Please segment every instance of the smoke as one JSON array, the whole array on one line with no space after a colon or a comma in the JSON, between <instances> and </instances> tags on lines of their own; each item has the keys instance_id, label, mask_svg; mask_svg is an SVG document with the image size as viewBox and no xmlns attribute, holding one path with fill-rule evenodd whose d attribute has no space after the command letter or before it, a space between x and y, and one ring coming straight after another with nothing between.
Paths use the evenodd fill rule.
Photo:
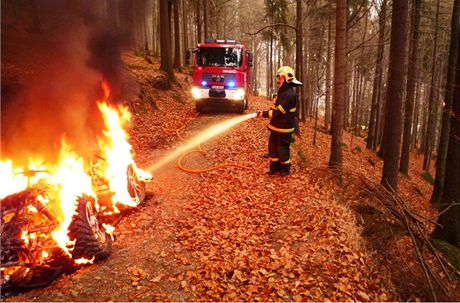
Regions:
<instances>
[{"instance_id":1,"label":"smoke","mask_svg":"<svg viewBox=\"0 0 460 303\"><path fill-rule=\"evenodd\" d=\"M111 88L114 101L122 101L130 93L125 89L130 86L124 71L121 59L121 51L128 46L125 39L113 27L109 27L111 17L105 7L105 1L17 0L9 0L2 4L2 83L1 116L1 158L23 159L28 156L39 155L46 158L57 154L62 136L66 136L66 140L75 149L80 152L97 148L96 136L100 135L103 124L96 102L102 96L101 81L107 80Z\"/></svg>"}]
</instances>

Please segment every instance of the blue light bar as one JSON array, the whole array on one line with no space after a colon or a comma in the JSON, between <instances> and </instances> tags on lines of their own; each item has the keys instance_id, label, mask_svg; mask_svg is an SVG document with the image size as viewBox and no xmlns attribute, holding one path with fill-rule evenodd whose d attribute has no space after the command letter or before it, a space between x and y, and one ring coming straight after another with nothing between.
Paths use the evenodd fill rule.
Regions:
<instances>
[{"instance_id":1,"label":"blue light bar","mask_svg":"<svg viewBox=\"0 0 460 303\"><path fill-rule=\"evenodd\" d=\"M230 87L234 87L235 86L235 82L234 81L230 81L229 83L228 81L228 86Z\"/></svg>"},{"instance_id":2,"label":"blue light bar","mask_svg":"<svg viewBox=\"0 0 460 303\"><path fill-rule=\"evenodd\" d=\"M207 86L207 82L205 81L203 81L201 82L202 86Z\"/></svg>"}]
</instances>

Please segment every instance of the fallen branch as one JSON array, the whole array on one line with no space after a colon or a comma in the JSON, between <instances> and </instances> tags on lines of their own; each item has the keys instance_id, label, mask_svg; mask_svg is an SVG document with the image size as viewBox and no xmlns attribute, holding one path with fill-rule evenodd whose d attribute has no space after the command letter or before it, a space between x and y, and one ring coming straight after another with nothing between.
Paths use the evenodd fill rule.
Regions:
<instances>
[{"instance_id":1,"label":"fallen branch","mask_svg":"<svg viewBox=\"0 0 460 303\"><path fill-rule=\"evenodd\" d=\"M439 225L431 219L413 212L399 195L395 192L387 189L381 185L376 183L364 176L358 176L361 180L364 187L363 189L368 195L373 197L393 215L411 238L417 258L418 262L423 270L424 274L429 286L432 297L434 301L438 301L438 294L433 282L434 281L440 290L450 299L451 295L437 272L423 257L423 252L424 248L428 248L435 258L437 262L448 279L452 280L452 275L448 272L447 266L456 273L454 274L459 274L458 270L453 270L453 266L443 257L433 245L426 234L425 223Z\"/></svg>"}]
</instances>

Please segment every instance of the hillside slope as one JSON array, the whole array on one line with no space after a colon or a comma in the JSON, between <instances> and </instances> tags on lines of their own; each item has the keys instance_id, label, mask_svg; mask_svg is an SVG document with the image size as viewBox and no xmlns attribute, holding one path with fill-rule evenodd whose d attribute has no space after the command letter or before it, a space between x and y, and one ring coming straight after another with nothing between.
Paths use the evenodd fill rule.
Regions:
<instances>
[{"instance_id":1,"label":"hillside slope","mask_svg":"<svg viewBox=\"0 0 460 303\"><path fill-rule=\"evenodd\" d=\"M249 168L228 167L192 175L179 169L174 161L155 172L153 181L148 185L150 196L144 204L124 217L116 227L113 253L106 262L85 267L72 275L61 278L48 288L34 290L6 300L19 301L301 301L375 301L430 300L429 290L416 263L409 239L391 218L360 191L358 177L363 175L376 182L380 181L382 161L366 149L362 138L354 138L350 147L350 134L345 133L344 174L339 180L327 167L331 136L319 131L316 146L312 145L314 127L311 121L301 125L301 137L292 145L293 173L287 178L266 175L267 159L263 157L267 150L268 133L265 119L252 119L239 125L222 135L201 145L205 153L192 153L183 159L183 166L192 169L209 168L222 164L240 164ZM190 76L178 72L179 84L170 86L158 70L158 66L128 53L123 56L127 67L139 85L140 93L128 103L134 116L130 139L140 167L147 167L184 142L178 135L186 139L211 125L237 115L226 113L211 113L197 116L189 92ZM434 217L437 211L428 204L431 188L420 176L420 159L413 159L409 178L401 177L400 191L413 210L427 217ZM269 107L270 102L261 97L251 97L249 113Z\"/></svg>"}]
</instances>

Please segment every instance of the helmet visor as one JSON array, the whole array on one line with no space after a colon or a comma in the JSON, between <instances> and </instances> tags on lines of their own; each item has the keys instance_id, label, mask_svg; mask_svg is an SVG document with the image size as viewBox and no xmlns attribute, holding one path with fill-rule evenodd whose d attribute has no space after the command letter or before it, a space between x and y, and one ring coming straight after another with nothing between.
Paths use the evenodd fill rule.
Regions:
<instances>
[{"instance_id":1,"label":"helmet visor","mask_svg":"<svg viewBox=\"0 0 460 303\"><path fill-rule=\"evenodd\" d=\"M303 83L296 79L292 80L291 83L293 83L293 84L301 86Z\"/></svg>"}]
</instances>

